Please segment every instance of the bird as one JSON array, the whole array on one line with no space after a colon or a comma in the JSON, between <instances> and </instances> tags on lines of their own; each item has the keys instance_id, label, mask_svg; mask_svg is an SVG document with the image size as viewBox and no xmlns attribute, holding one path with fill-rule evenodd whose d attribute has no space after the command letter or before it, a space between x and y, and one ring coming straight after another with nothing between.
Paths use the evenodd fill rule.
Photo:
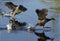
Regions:
<instances>
[{"instance_id":1,"label":"bird","mask_svg":"<svg viewBox=\"0 0 60 41\"><path fill-rule=\"evenodd\" d=\"M15 17L15 15L20 14L18 13L24 12L28 9L22 5L16 5L11 2L6 2L5 5L6 6L13 11L9 12L12 13L12 17Z\"/></svg>"},{"instance_id":2,"label":"bird","mask_svg":"<svg viewBox=\"0 0 60 41\"><path fill-rule=\"evenodd\" d=\"M56 20L54 18L48 19L50 18L46 18L44 19L39 21L35 26L39 26L37 25L42 26L43 26L44 29L45 24L50 21L52 20Z\"/></svg>"},{"instance_id":3,"label":"bird","mask_svg":"<svg viewBox=\"0 0 60 41\"><path fill-rule=\"evenodd\" d=\"M29 27L28 25L27 30L29 32L33 32L34 28L35 30L34 26L31 26L33 25L29 23Z\"/></svg>"},{"instance_id":4,"label":"bird","mask_svg":"<svg viewBox=\"0 0 60 41\"><path fill-rule=\"evenodd\" d=\"M44 31L41 33L39 33L34 30L33 29L34 34L40 38L37 40L42 41L46 41L48 39L52 41L53 41L54 38L51 38L45 35Z\"/></svg>"},{"instance_id":5,"label":"bird","mask_svg":"<svg viewBox=\"0 0 60 41\"><path fill-rule=\"evenodd\" d=\"M50 18L50 19L46 17L48 14L48 9L44 9L46 8L43 9L39 10L41 9L36 9L36 11L35 11L37 14L39 22L34 26L39 26L37 25L42 26L43 26L44 29L45 24L50 21L52 20L56 20L54 18Z\"/></svg>"},{"instance_id":6,"label":"bird","mask_svg":"<svg viewBox=\"0 0 60 41\"><path fill-rule=\"evenodd\" d=\"M46 9L41 9L43 10L37 9L35 10L37 11L35 11L38 17L38 21L39 20L45 19L48 14L48 10Z\"/></svg>"}]
</instances>

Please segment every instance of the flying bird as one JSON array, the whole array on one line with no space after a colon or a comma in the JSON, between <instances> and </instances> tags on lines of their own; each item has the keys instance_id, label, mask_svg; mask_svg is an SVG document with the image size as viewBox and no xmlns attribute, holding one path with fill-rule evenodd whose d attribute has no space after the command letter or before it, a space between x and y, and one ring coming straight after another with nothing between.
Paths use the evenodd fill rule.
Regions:
<instances>
[{"instance_id":1,"label":"flying bird","mask_svg":"<svg viewBox=\"0 0 60 41\"><path fill-rule=\"evenodd\" d=\"M48 10L47 9L43 9L39 10L41 9L36 9L36 11L38 18L39 22L34 26L40 25L38 26L43 26L44 28L44 25L48 22L52 20L56 20L53 18L50 19L46 17L48 14Z\"/></svg>"},{"instance_id":2,"label":"flying bird","mask_svg":"<svg viewBox=\"0 0 60 41\"><path fill-rule=\"evenodd\" d=\"M13 17L18 14L22 12L24 12L28 9L22 5L18 5L20 6L14 4L11 2L6 2L5 4L8 8L12 10L12 12L9 12L13 14Z\"/></svg>"}]
</instances>

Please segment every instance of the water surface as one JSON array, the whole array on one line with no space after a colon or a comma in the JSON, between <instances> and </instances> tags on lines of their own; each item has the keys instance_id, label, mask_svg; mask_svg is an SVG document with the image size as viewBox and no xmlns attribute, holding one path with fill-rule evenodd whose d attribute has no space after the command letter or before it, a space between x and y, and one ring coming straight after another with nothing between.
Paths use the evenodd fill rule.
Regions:
<instances>
[{"instance_id":1,"label":"water surface","mask_svg":"<svg viewBox=\"0 0 60 41\"><path fill-rule=\"evenodd\" d=\"M60 39L60 31L59 33L60 29L60 0L0 0L0 4L1 2L0 7L0 8L4 10L8 13L10 10L10 9L5 6L4 3L4 2L9 1L13 2L15 4L20 5L24 5L28 10L25 12L18 15L16 15L16 19L17 17L16 21L17 20L20 22L26 22L31 24L34 25L38 22L38 17L36 13L35 12L36 9L39 8L37 9L47 8L49 12L48 11L48 16L46 17L50 18L54 17L56 20L57 21L52 21L48 22L45 26L51 27L53 30L49 32L45 32L47 36L56 38L53 40L55 41L59 41ZM37 41L37 37L38 38L34 33L30 33L25 31L16 31L12 33L9 33L5 30L1 30L0 33L0 40L3 41L25 41L23 40L28 41ZM5 17L0 16L0 27L1 27L5 28L7 24L8 24L10 19ZM50 41L49 39L48 41Z\"/></svg>"}]
</instances>

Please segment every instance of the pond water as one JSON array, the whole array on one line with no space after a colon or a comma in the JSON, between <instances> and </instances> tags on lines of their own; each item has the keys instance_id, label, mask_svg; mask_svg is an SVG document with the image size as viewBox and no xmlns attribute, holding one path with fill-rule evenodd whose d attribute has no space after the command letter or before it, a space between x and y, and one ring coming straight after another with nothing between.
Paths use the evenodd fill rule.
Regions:
<instances>
[{"instance_id":1,"label":"pond water","mask_svg":"<svg viewBox=\"0 0 60 41\"><path fill-rule=\"evenodd\" d=\"M0 9L2 9L8 13L10 10L10 9L5 6L4 3L4 2L9 1L13 2L15 4L20 5L24 5L27 9L27 11L21 14L14 16L18 19L15 20L18 20L20 22L26 22L32 24L33 26L39 21L38 18L38 17L35 11L36 9L40 9L47 8L48 10L48 16L46 17L51 18L52 18L52 17L56 19L55 21L51 21L46 24L45 26L50 27L51 27L52 30L48 32L45 32L45 33L47 36L55 38L53 41L60 41L60 31L59 33L60 29L60 0L0 0ZM7 32L7 30L0 30L0 41L37 41L37 37L38 38L34 33L30 33L26 31L17 31L10 33ZM10 18L0 16L0 27L5 28L6 26L9 22ZM46 41L50 41L52 40L48 40Z\"/></svg>"}]
</instances>

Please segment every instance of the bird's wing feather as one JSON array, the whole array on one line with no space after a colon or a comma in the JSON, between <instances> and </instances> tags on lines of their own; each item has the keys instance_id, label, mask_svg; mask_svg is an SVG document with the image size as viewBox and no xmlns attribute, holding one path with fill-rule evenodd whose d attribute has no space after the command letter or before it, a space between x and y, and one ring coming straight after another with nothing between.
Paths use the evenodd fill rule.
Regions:
<instances>
[{"instance_id":1,"label":"bird's wing feather","mask_svg":"<svg viewBox=\"0 0 60 41\"><path fill-rule=\"evenodd\" d=\"M43 10L36 10L37 15L39 20L42 19L46 18L47 14L47 11Z\"/></svg>"},{"instance_id":2,"label":"bird's wing feather","mask_svg":"<svg viewBox=\"0 0 60 41\"><path fill-rule=\"evenodd\" d=\"M39 21L41 19L42 19L46 18L45 14L44 14L40 12L38 13L37 13Z\"/></svg>"},{"instance_id":3,"label":"bird's wing feather","mask_svg":"<svg viewBox=\"0 0 60 41\"><path fill-rule=\"evenodd\" d=\"M41 11L37 10L36 9L36 13L39 18L41 14Z\"/></svg>"},{"instance_id":4,"label":"bird's wing feather","mask_svg":"<svg viewBox=\"0 0 60 41\"><path fill-rule=\"evenodd\" d=\"M48 9L42 9L41 12L42 10L42 15L46 17L48 14Z\"/></svg>"},{"instance_id":5,"label":"bird's wing feather","mask_svg":"<svg viewBox=\"0 0 60 41\"><path fill-rule=\"evenodd\" d=\"M5 4L9 9L13 10L18 6L16 5L15 5L11 2L6 2Z\"/></svg>"}]
</instances>

